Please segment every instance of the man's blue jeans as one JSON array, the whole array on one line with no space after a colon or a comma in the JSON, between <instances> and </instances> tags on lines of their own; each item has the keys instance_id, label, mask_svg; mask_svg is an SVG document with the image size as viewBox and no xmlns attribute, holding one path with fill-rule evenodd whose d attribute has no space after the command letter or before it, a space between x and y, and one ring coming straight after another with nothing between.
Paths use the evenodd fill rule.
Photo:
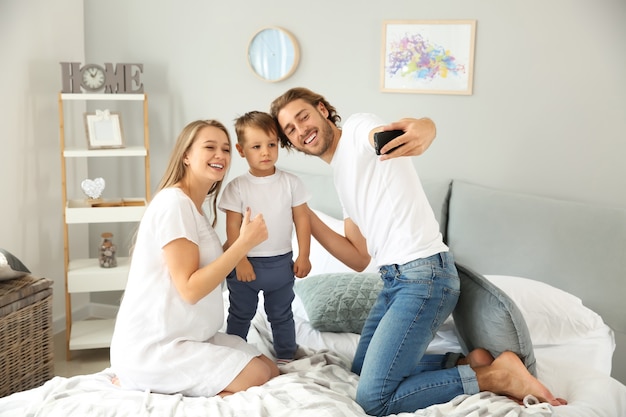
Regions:
<instances>
[{"instance_id":1,"label":"man's blue jeans","mask_svg":"<svg viewBox=\"0 0 626 417\"><path fill-rule=\"evenodd\" d=\"M356 400L368 414L377 416L406 412L411 412L438 403L445 403L459 394L479 392L475 374L469 366L456 367L456 356L440 355L425 355L426 350L440 326L455 308L460 292L460 283L452 254L446 251L423 259L418 259L402 265L387 265L380 268L383 287L364 325L351 370L360 375Z\"/></svg>"}]
</instances>

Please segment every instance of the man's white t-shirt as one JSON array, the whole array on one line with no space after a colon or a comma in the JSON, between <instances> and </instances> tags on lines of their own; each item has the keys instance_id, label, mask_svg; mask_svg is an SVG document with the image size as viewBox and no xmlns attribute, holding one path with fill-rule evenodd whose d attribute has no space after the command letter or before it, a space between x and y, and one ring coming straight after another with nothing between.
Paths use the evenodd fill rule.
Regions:
<instances>
[{"instance_id":1,"label":"man's white t-shirt","mask_svg":"<svg viewBox=\"0 0 626 417\"><path fill-rule=\"evenodd\" d=\"M357 225L367 241L368 251L378 266L394 264L399 265L449 250L443 242L438 223L425 194L411 157L402 157L384 161L380 160L369 140L369 134L375 128L387 124L375 115L362 113L350 116L343 125L340 139L331 163L335 185L344 210L344 217L348 217Z\"/></svg>"}]
</instances>

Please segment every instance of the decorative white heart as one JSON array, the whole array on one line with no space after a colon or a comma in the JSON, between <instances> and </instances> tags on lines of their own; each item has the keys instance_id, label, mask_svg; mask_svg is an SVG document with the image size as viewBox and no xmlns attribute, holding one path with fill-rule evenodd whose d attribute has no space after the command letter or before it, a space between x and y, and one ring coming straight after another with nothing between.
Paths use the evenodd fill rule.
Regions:
<instances>
[{"instance_id":1,"label":"decorative white heart","mask_svg":"<svg viewBox=\"0 0 626 417\"><path fill-rule=\"evenodd\" d=\"M100 177L93 180L89 179L82 180L81 187L83 191L88 197L92 199L96 199L100 197L105 187L105 180Z\"/></svg>"}]
</instances>

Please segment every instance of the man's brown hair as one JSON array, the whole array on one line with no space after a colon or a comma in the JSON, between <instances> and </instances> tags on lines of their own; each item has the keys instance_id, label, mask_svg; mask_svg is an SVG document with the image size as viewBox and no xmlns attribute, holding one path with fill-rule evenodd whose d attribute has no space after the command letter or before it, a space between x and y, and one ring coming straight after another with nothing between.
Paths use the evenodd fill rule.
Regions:
<instances>
[{"instance_id":1,"label":"man's brown hair","mask_svg":"<svg viewBox=\"0 0 626 417\"><path fill-rule=\"evenodd\" d=\"M322 103L328 111L328 115L327 119L337 126L339 126L341 119L336 110L323 96L303 87L297 87L289 90L274 100L271 105L270 112L275 121L278 131L279 140L283 148L291 149L293 146L282 130L277 117L279 112L287 105L293 101L301 99L316 108L319 103Z\"/></svg>"}]
</instances>

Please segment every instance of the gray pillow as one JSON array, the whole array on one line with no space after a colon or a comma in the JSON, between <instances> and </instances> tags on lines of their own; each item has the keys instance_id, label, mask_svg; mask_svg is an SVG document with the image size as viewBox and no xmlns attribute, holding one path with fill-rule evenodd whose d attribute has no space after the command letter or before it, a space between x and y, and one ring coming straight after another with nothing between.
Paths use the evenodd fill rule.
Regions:
<instances>
[{"instance_id":1,"label":"gray pillow","mask_svg":"<svg viewBox=\"0 0 626 417\"><path fill-rule=\"evenodd\" d=\"M461 286L461 294L458 302L453 312L453 316L461 348L465 354L476 348L485 348L495 357L499 356L503 351L511 351L517 354L523 362L531 374L536 375L536 363L533 347L528 328L520 310L511 298L481 275L457 263L456 266L459 274Z\"/></svg>"},{"instance_id":2,"label":"gray pillow","mask_svg":"<svg viewBox=\"0 0 626 417\"><path fill-rule=\"evenodd\" d=\"M314 275L301 280L296 280L294 291L302 301L312 327L320 331L329 332L347 332L360 334L365 321L374 302L382 287L382 281L378 273L372 273L343 272Z\"/></svg>"},{"instance_id":3,"label":"gray pillow","mask_svg":"<svg viewBox=\"0 0 626 417\"><path fill-rule=\"evenodd\" d=\"M9 252L4 249L0 248L0 281L21 277L26 275L30 273L30 272L22 262L16 257Z\"/></svg>"}]
</instances>

